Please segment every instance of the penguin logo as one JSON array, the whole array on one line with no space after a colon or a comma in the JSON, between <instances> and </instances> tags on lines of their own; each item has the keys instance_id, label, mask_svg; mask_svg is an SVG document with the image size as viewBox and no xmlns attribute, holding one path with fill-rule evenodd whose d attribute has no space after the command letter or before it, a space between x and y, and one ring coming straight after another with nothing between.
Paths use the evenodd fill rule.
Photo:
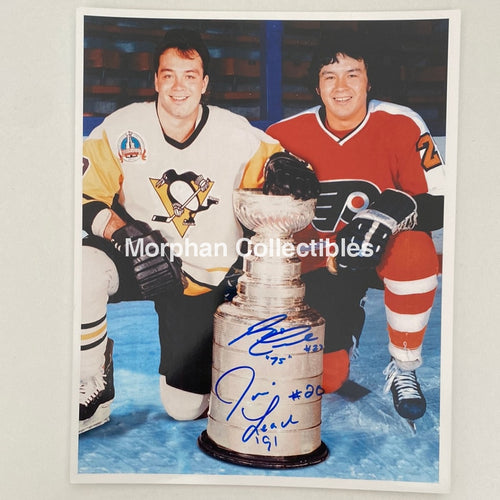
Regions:
<instances>
[{"instance_id":1,"label":"penguin logo","mask_svg":"<svg viewBox=\"0 0 500 500\"><path fill-rule=\"evenodd\" d=\"M219 200L208 195L214 183L210 180L193 172L187 172L179 175L175 170L171 169L164 173L160 179L149 178L151 183L163 204L169 216L157 215L153 215L152 220L158 222L173 223L182 237L190 226L195 226L195 216L200 212L208 210L212 205L217 204Z\"/></svg>"}]
</instances>

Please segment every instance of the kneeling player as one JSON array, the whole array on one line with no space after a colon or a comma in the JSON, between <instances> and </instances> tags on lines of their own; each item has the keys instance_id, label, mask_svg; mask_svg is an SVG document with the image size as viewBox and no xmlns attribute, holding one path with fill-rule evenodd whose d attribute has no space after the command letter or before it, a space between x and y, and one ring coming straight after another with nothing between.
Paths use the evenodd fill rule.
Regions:
<instances>
[{"instance_id":1,"label":"kneeling player","mask_svg":"<svg viewBox=\"0 0 500 500\"><path fill-rule=\"evenodd\" d=\"M208 406L211 381L213 315L216 309L235 285L235 278L229 272L220 283L209 288L193 281L191 268L170 254L168 242L160 231L152 229L147 223L137 220L121 221L118 230L113 227L119 218L113 210L97 206L102 209L93 217L89 230L93 233L83 239L82 254L82 320L80 366L80 432L84 432L108 422L114 397L113 362L113 341L107 336L107 303L134 300L153 300L158 317L161 350L160 371L160 397L166 412L173 418L179 420L192 420L203 416ZM276 152L266 164L266 172L271 172L272 184L280 194L290 194L297 198L307 199L318 195L319 189L317 179L305 163L284 152ZM129 251L154 247L166 249L167 253ZM235 234L238 234L234 216L230 213L226 219L233 222ZM211 233L215 239L218 233L210 226ZM194 290L203 292L189 295ZM236 245L231 239L232 249Z\"/></svg>"},{"instance_id":2,"label":"kneeling player","mask_svg":"<svg viewBox=\"0 0 500 500\"><path fill-rule=\"evenodd\" d=\"M404 417L413 420L424 415L426 404L414 371L422 364L421 348L437 284L437 258L429 233L442 226L444 179L444 164L425 123L413 110L396 104L367 98L373 87L369 76L371 47L356 33L333 32L322 37L310 66L311 83L322 104L272 125L267 132L289 150L312 165L321 185L315 217L310 227L295 238L306 243L312 239L328 239L347 251L339 256L332 276L325 260L305 261L306 300L326 318L324 384L328 391L336 391L348 377L350 353L358 341L364 321L363 300L368 287L384 288L391 360L386 372L388 388L392 391L396 410ZM358 245L358 253L352 250Z\"/></svg>"},{"instance_id":3,"label":"kneeling player","mask_svg":"<svg viewBox=\"0 0 500 500\"><path fill-rule=\"evenodd\" d=\"M83 146L83 227L89 236L83 240L83 259L80 404L80 431L86 431L107 421L114 395L112 350L114 344L107 336L107 301L153 299L158 316L161 356L159 369L161 399L167 413L175 419L184 420L196 419L206 412L211 385L212 317L232 281L230 270L237 259L236 244L244 233L233 212L232 197L235 188L259 188L264 182L264 168L267 158L284 164L275 182L285 184L283 192L301 197L310 197L318 194L317 179L304 163L284 155L280 143L252 125L244 118L224 109L202 103L210 79L207 72L210 54L199 33L184 29L169 30L158 46L155 55L155 88L158 98L153 102L131 104L110 114L90 135ZM181 245L188 240L196 246L224 243L228 251L223 255L183 255L183 262L169 255L170 245ZM283 175L291 167L294 175Z\"/></svg>"}]
</instances>

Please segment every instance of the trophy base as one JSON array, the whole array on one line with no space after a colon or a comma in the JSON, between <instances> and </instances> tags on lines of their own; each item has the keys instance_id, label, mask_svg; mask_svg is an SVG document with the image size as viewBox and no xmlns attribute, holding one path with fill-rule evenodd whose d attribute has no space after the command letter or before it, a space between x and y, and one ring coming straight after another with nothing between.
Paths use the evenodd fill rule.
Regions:
<instances>
[{"instance_id":1,"label":"trophy base","mask_svg":"<svg viewBox=\"0 0 500 500\"><path fill-rule=\"evenodd\" d=\"M273 469L284 469L304 467L318 464L324 461L328 456L329 452L327 447L322 441L318 448L312 452L306 454L293 456L265 456L241 453L228 449L217 444L210 438L205 429L198 439L198 445L205 453L220 460L238 465L260 468Z\"/></svg>"}]
</instances>

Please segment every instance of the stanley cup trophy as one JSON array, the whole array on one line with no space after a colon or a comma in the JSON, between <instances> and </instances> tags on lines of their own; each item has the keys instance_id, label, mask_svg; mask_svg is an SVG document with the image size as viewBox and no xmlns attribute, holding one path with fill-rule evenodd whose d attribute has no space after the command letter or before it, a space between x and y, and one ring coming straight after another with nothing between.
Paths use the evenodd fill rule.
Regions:
<instances>
[{"instance_id":1,"label":"stanley cup trophy","mask_svg":"<svg viewBox=\"0 0 500 500\"><path fill-rule=\"evenodd\" d=\"M324 319L303 302L305 288L300 278L301 266L291 234L307 226L314 216L315 200L297 200L289 196L265 195L259 190L235 190L233 202L236 215L243 225L255 233L244 256L244 274L238 282L238 292L231 302L222 303L214 315L212 387L207 428L198 438L199 447L208 454L222 460L242 465L279 469L299 467L320 463L327 458L328 450L320 437L324 328Z\"/></svg>"}]
</instances>

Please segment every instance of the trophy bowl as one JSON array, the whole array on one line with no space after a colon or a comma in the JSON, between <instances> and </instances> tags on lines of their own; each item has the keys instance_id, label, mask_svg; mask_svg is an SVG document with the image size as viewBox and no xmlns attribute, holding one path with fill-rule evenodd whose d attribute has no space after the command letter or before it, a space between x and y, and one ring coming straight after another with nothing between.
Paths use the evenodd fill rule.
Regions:
<instances>
[{"instance_id":1,"label":"trophy bowl","mask_svg":"<svg viewBox=\"0 0 500 500\"><path fill-rule=\"evenodd\" d=\"M276 236L288 236L306 227L313 220L316 203L316 199L302 200L285 195L268 195L257 189L238 189L233 192L233 206L238 220L247 228L261 234L272 234Z\"/></svg>"}]
</instances>

